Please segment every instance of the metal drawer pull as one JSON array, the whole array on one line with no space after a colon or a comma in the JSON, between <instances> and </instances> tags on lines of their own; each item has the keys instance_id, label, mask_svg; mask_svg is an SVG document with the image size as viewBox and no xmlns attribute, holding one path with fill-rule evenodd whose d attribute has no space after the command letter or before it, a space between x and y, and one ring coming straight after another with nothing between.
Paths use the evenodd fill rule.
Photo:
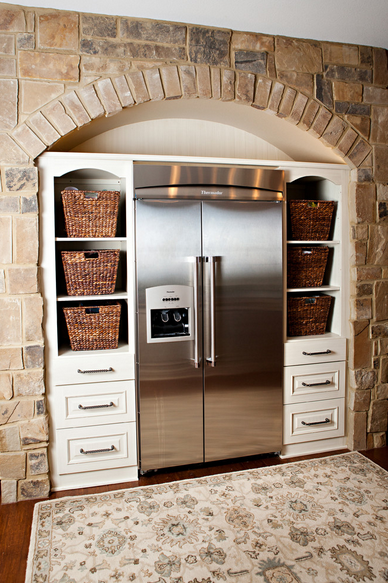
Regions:
<instances>
[{"instance_id":1,"label":"metal drawer pull","mask_svg":"<svg viewBox=\"0 0 388 583\"><path fill-rule=\"evenodd\" d=\"M328 418L327 417L324 421L310 422L310 423L302 421L301 422L302 425L307 426L311 426L315 425L324 424L330 423L330 419Z\"/></svg>"},{"instance_id":2,"label":"metal drawer pull","mask_svg":"<svg viewBox=\"0 0 388 583\"><path fill-rule=\"evenodd\" d=\"M303 351L302 353L303 355L312 356L319 355L330 354L333 352L329 349L325 350L327 351L319 352L307 352Z\"/></svg>"},{"instance_id":3,"label":"metal drawer pull","mask_svg":"<svg viewBox=\"0 0 388 583\"><path fill-rule=\"evenodd\" d=\"M108 404L92 405L88 406L84 406L81 404L78 405L78 408L82 410L95 409L102 408L106 408L113 407L115 403L111 402Z\"/></svg>"},{"instance_id":4,"label":"metal drawer pull","mask_svg":"<svg viewBox=\"0 0 388 583\"><path fill-rule=\"evenodd\" d=\"M112 369L114 368L110 367L107 369L95 369L85 370L77 369L77 373L81 374L98 373L110 372L114 370Z\"/></svg>"},{"instance_id":5,"label":"metal drawer pull","mask_svg":"<svg viewBox=\"0 0 388 583\"><path fill-rule=\"evenodd\" d=\"M325 380L327 381L316 383L308 383L302 382L302 386L307 387L311 387L327 385L331 384L331 381L329 380Z\"/></svg>"},{"instance_id":6,"label":"metal drawer pull","mask_svg":"<svg viewBox=\"0 0 388 583\"><path fill-rule=\"evenodd\" d=\"M81 448L80 451L80 453L85 455L99 453L104 453L114 451L115 449L114 445L110 445L112 446L110 448L93 450L86 451Z\"/></svg>"}]
</instances>

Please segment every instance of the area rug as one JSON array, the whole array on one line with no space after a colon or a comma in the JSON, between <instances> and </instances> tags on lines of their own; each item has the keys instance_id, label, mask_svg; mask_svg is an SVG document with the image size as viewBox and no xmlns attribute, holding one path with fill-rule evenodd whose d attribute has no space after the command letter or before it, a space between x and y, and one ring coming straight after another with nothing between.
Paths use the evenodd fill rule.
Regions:
<instances>
[{"instance_id":1,"label":"area rug","mask_svg":"<svg viewBox=\"0 0 388 583\"><path fill-rule=\"evenodd\" d=\"M26 577L26 583L108 583L119 582L154 583L215 583L221 581L241 583L256 582L277 583L352 583L361 581L388 582L388 473L357 452L352 452L323 458L195 479L116 491L103 494L69 497L36 503Z\"/></svg>"}]
</instances>

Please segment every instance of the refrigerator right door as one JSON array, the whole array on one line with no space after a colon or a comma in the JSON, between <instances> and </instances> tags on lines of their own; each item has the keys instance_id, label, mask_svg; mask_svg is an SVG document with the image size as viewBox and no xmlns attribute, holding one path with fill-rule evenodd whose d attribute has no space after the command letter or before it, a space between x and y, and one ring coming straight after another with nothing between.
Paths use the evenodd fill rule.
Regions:
<instances>
[{"instance_id":1,"label":"refrigerator right door","mask_svg":"<svg viewBox=\"0 0 388 583\"><path fill-rule=\"evenodd\" d=\"M282 202L206 201L203 205L203 254L207 259L204 271L204 314L205 384L204 393L205 462L280 451L282 443L282 381L283 361Z\"/></svg>"}]
</instances>

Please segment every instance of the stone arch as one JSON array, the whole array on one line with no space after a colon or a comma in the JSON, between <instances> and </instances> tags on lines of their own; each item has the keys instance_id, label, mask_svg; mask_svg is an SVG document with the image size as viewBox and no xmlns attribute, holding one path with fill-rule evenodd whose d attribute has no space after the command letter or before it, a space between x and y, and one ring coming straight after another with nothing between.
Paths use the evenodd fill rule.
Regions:
<instances>
[{"instance_id":1,"label":"stone arch","mask_svg":"<svg viewBox=\"0 0 388 583\"><path fill-rule=\"evenodd\" d=\"M9 163L22 164L34 159L63 137L103 116L114 116L126 108L153 101L184 99L209 99L245 105L277 116L310 133L338 154L352 168L358 168L373 149L353 126L342 117L331 111L316 99L291 86L263 75L203 65L174 65L166 63L157 67L153 66L135 71L131 70L119 76L104 77L85 85L79 83L77 87L44 105L41 109L34 112L9 134Z\"/></svg>"}]
</instances>

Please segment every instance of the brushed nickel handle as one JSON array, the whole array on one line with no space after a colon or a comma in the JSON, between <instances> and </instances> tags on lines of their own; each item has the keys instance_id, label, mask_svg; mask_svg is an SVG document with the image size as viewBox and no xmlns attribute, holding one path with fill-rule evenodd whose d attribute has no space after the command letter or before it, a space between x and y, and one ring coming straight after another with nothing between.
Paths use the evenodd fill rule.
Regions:
<instances>
[{"instance_id":1,"label":"brushed nickel handle","mask_svg":"<svg viewBox=\"0 0 388 583\"><path fill-rule=\"evenodd\" d=\"M307 387L309 387L322 386L331 384L331 381L329 380L325 380L324 382L314 383L308 383L302 382L302 386Z\"/></svg>"},{"instance_id":2,"label":"brushed nickel handle","mask_svg":"<svg viewBox=\"0 0 388 583\"><path fill-rule=\"evenodd\" d=\"M194 257L194 322L194 336L195 334L194 343L194 367L199 369L200 365L200 361L199 338L199 267L203 257Z\"/></svg>"},{"instance_id":3,"label":"brushed nickel handle","mask_svg":"<svg viewBox=\"0 0 388 583\"><path fill-rule=\"evenodd\" d=\"M310 422L310 423L302 421L301 422L302 425L306 426L310 426L324 424L330 423L330 419L328 418L327 417L324 421Z\"/></svg>"},{"instance_id":4,"label":"brushed nickel handle","mask_svg":"<svg viewBox=\"0 0 388 583\"><path fill-rule=\"evenodd\" d=\"M91 369L87 370L77 369L77 373L82 374L88 374L99 373L112 372L114 368L110 367L106 369Z\"/></svg>"},{"instance_id":5,"label":"brushed nickel handle","mask_svg":"<svg viewBox=\"0 0 388 583\"><path fill-rule=\"evenodd\" d=\"M206 260L210 265L210 357L206 359L211 367L216 367L216 335L215 312L215 271L216 257L211 256L206 258Z\"/></svg>"},{"instance_id":6,"label":"brushed nickel handle","mask_svg":"<svg viewBox=\"0 0 388 583\"><path fill-rule=\"evenodd\" d=\"M102 404L96 405L84 406L81 404L78 405L78 408L82 410L95 409L102 408L106 408L113 407L115 403L111 402L108 404Z\"/></svg>"},{"instance_id":7,"label":"brushed nickel handle","mask_svg":"<svg viewBox=\"0 0 388 583\"><path fill-rule=\"evenodd\" d=\"M327 351L317 352L307 352L303 351L302 354L305 355L310 356L321 355L330 354L333 352L329 349L325 350Z\"/></svg>"},{"instance_id":8,"label":"brushed nickel handle","mask_svg":"<svg viewBox=\"0 0 388 583\"><path fill-rule=\"evenodd\" d=\"M114 451L115 449L114 444L113 446L112 444L110 448L102 449L90 450L86 451L81 448L80 451L81 454L86 455L98 453L104 453Z\"/></svg>"}]
</instances>

